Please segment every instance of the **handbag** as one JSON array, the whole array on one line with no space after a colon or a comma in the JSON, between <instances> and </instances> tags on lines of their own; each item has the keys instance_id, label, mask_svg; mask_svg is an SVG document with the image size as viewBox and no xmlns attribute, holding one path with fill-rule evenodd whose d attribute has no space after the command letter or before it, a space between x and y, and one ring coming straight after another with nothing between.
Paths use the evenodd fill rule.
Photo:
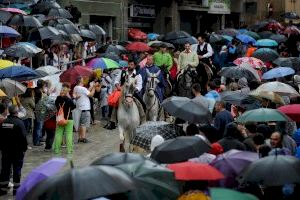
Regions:
<instances>
[{"instance_id":1,"label":"handbag","mask_svg":"<svg viewBox=\"0 0 300 200\"><path fill-rule=\"evenodd\" d=\"M107 99L108 103L108 105L114 107L114 108L118 107L120 96L121 98L121 91L116 89L117 90L115 90L109 95Z\"/></svg>"},{"instance_id":2,"label":"handbag","mask_svg":"<svg viewBox=\"0 0 300 200\"><path fill-rule=\"evenodd\" d=\"M65 102L61 105L59 105L59 110L57 114L56 121L57 121L57 125L61 126L65 126L67 125L70 112L70 108L69 108L67 116L67 117L65 120L64 113L64 108L63 110Z\"/></svg>"}]
</instances>

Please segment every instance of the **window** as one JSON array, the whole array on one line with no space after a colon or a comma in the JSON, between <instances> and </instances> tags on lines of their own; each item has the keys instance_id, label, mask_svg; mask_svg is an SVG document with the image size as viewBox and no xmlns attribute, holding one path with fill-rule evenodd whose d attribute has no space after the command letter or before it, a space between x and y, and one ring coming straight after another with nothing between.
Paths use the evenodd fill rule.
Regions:
<instances>
[{"instance_id":1,"label":"window","mask_svg":"<svg viewBox=\"0 0 300 200\"><path fill-rule=\"evenodd\" d=\"M244 8L245 13L248 14L256 14L257 12L257 3L255 2L247 2L243 5L245 5Z\"/></svg>"}]
</instances>

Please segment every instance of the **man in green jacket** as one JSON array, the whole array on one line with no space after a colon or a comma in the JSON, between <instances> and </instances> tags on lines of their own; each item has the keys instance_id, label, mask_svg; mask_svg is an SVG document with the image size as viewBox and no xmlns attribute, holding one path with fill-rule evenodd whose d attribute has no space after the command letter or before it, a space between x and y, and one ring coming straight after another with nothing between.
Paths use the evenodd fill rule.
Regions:
<instances>
[{"instance_id":1,"label":"man in green jacket","mask_svg":"<svg viewBox=\"0 0 300 200\"><path fill-rule=\"evenodd\" d=\"M173 60L171 55L169 54L167 50L167 46L164 44L163 43L160 47L160 50L153 55L154 64L159 67L162 71L167 72L170 70L173 64Z\"/></svg>"}]
</instances>

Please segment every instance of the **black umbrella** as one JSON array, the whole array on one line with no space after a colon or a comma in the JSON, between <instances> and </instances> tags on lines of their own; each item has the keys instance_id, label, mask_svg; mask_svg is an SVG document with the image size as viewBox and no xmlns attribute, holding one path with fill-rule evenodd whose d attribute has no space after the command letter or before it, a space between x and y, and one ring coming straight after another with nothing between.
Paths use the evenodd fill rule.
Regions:
<instances>
[{"instance_id":1,"label":"black umbrella","mask_svg":"<svg viewBox=\"0 0 300 200\"><path fill-rule=\"evenodd\" d=\"M98 48L96 52L99 53L113 53L119 55L124 54L122 53L127 53L127 51L124 46L113 44L105 44L107 45L103 45L99 48Z\"/></svg>"},{"instance_id":2,"label":"black umbrella","mask_svg":"<svg viewBox=\"0 0 300 200\"><path fill-rule=\"evenodd\" d=\"M24 200L41 199L47 200L56 199L72 200L91 199L129 191L136 188L135 182L132 179L132 178L122 171L116 168L108 166L91 166L78 169L72 169L65 172L48 178L44 181L40 183L36 186L25 196Z\"/></svg>"},{"instance_id":3,"label":"black umbrella","mask_svg":"<svg viewBox=\"0 0 300 200\"><path fill-rule=\"evenodd\" d=\"M39 3L32 5L32 14L38 14L46 12L53 8L61 8L61 6L54 0L50 0L48 1L40 1Z\"/></svg>"},{"instance_id":4,"label":"black umbrella","mask_svg":"<svg viewBox=\"0 0 300 200\"><path fill-rule=\"evenodd\" d=\"M48 17L57 17L68 18L72 18L72 16L66 9L62 8L51 8L48 14Z\"/></svg>"},{"instance_id":5,"label":"black umbrella","mask_svg":"<svg viewBox=\"0 0 300 200\"><path fill-rule=\"evenodd\" d=\"M272 35L276 35L270 31L261 31L263 32L258 32L258 34L261 38L262 39L269 39Z\"/></svg>"},{"instance_id":6,"label":"black umbrella","mask_svg":"<svg viewBox=\"0 0 300 200\"><path fill-rule=\"evenodd\" d=\"M209 37L209 42L213 44L226 44L227 41L226 40L222 35L216 34L211 34Z\"/></svg>"},{"instance_id":7,"label":"black umbrella","mask_svg":"<svg viewBox=\"0 0 300 200\"><path fill-rule=\"evenodd\" d=\"M110 53L103 53L98 56L102 57L107 58L115 61L118 62L121 60L121 57L118 55L112 52Z\"/></svg>"},{"instance_id":8,"label":"black umbrella","mask_svg":"<svg viewBox=\"0 0 300 200\"><path fill-rule=\"evenodd\" d=\"M199 156L204 153L209 151L211 147L210 146L207 142L196 136L182 136L174 139L171 139L166 141L162 144L156 147L151 154L151 158L155 160L160 163L164 163L166 164L186 161L191 158L194 158Z\"/></svg>"},{"instance_id":9,"label":"black umbrella","mask_svg":"<svg viewBox=\"0 0 300 200\"><path fill-rule=\"evenodd\" d=\"M184 38L180 38L172 40L168 40L169 43L176 45L183 45L188 42L188 43L193 44L197 44L197 39L195 37L189 36L191 37Z\"/></svg>"},{"instance_id":10,"label":"black umbrella","mask_svg":"<svg viewBox=\"0 0 300 200\"><path fill-rule=\"evenodd\" d=\"M260 107L260 106L259 102L255 98L248 95L250 91L244 90L239 90L235 91L227 91L220 93L221 99L226 102L246 109L246 110L250 110L255 109Z\"/></svg>"},{"instance_id":11,"label":"black umbrella","mask_svg":"<svg viewBox=\"0 0 300 200\"><path fill-rule=\"evenodd\" d=\"M57 28L55 29L62 30L68 34L80 34L80 30L73 24L58 24L54 27Z\"/></svg>"},{"instance_id":12,"label":"black umbrella","mask_svg":"<svg viewBox=\"0 0 300 200\"><path fill-rule=\"evenodd\" d=\"M287 12L283 14L280 16L286 19L300 19L299 15L297 13L293 12Z\"/></svg>"},{"instance_id":13,"label":"black umbrella","mask_svg":"<svg viewBox=\"0 0 300 200\"><path fill-rule=\"evenodd\" d=\"M169 32L165 34L162 38L163 42L164 41L174 40L182 38L187 38L191 37L191 35L184 31L171 31L173 32Z\"/></svg>"},{"instance_id":14,"label":"black umbrella","mask_svg":"<svg viewBox=\"0 0 300 200\"><path fill-rule=\"evenodd\" d=\"M143 161L146 159L143 155L139 154L131 153L124 153L119 152L115 153L111 153L104 156L92 162L91 165L107 165L114 166L122 164L126 164L131 163Z\"/></svg>"},{"instance_id":15,"label":"black umbrella","mask_svg":"<svg viewBox=\"0 0 300 200\"><path fill-rule=\"evenodd\" d=\"M275 60L272 62L278 66L285 67L290 67L298 71L300 68L300 58L296 57L280 57Z\"/></svg>"},{"instance_id":16,"label":"black umbrella","mask_svg":"<svg viewBox=\"0 0 300 200\"><path fill-rule=\"evenodd\" d=\"M10 26L13 25L29 27L42 27L42 25L38 19L33 16L27 15L29 16L25 15L15 15L6 23Z\"/></svg>"},{"instance_id":17,"label":"black umbrella","mask_svg":"<svg viewBox=\"0 0 300 200\"><path fill-rule=\"evenodd\" d=\"M62 18L55 18L53 19L49 19L44 21L43 24L47 24L49 26L56 26L58 24L71 24L75 26L73 22L68 19Z\"/></svg>"},{"instance_id":18,"label":"black umbrella","mask_svg":"<svg viewBox=\"0 0 300 200\"><path fill-rule=\"evenodd\" d=\"M292 183L300 183L300 160L296 157L285 155L272 155L260 159L252 163L246 168L243 171L238 178L240 183L248 183L246 182L258 183L267 186L281 186L285 184Z\"/></svg>"},{"instance_id":19,"label":"black umbrella","mask_svg":"<svg viewBox=\"0 0 300 200\"><path fill-rule=\"evenodd\" d=\"M96 40L96 36L92 31L85 29L81 29L80 32L80 34L84 41Z\"/></svg>"},{"instance_id":20,"label":"black umbrella","mask_svg":"<svg viewBox=\"0 0 300 200\"><path fill-rule=\"evenodd\" d=\"M259 80L260 80L260 78L256 70L252 68L252 67L245 64L241 64L241 65L229 67L222 68L222 69L219 73L220 76L223 76L229 78L239 79L244 77L245 78L249 81L254 80L252 79Z\"/></svg>"},{"instance_id":21,"label":"black umbrella","mask_svg":"<svg viewBox=\"0 0 300 200\"><path fill-rule=\"evenodd\" d=\"M91 31L97 35L106 35L106 33L104 29L98 25L94 24L86 24L88 25L84 25L80 26L84 29L87 29Z\"/></svg>"},{"instance_id":22,"label":"black umbrella","mask_svg":"<svg viewBox=\"0 0 300 200\"><path fill-rule=\"evenodd\" d=\"M9 12L2 10L0 10L0 21L5 24L6 22L7 24L7 21L11 18L12 14Z\"/></svg>"},{"instance_id":23,"label":"black umbrella","mask_svg":"<svg viewBox=\"0 0 300 200\"><path fill-rule=\"evenodd\" d=\"M29 37L29 41L35 41L47 39L58 39L60 36L60 32L56 29L53 27L49 26L46 26L42 27L35 29L30 33Z\"/></svg>"},{"instance_id":24,"label":"black umbrella","mask_svg":"<svg viewBox=\"0 0 300 200\"><path fill-rule=\"evenodd\" d=\"M283 35L278 34L274 35L276 34L272 35L271 35L269 39L275 40L278 44L279 43L286 42L287 41L287 37Z\"/></svg>"}]
</instances>

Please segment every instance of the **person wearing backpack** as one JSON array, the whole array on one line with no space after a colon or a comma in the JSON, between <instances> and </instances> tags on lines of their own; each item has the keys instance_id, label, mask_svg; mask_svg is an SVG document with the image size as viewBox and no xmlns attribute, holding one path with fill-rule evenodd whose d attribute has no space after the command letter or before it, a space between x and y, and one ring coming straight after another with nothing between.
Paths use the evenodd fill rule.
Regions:
<instances>
[{"instance_id":1,"label":"person wearing backpack","mask_svg":"<svg viewBox=\"0 0 300 200\"><path fill-rule=\"evenodd\" d=\"M69 93L70 91L70 86L66 84L64 84L60 94L57 98L55 102L55 104L57 109L57 113L56 120L57 124L55 133L55 137L53 145L54 152L59 155L61 151L61 148L64 132L66 136L67 152L70 155L73 151L73 123L71 111L76 107L71 98Z\"/></svg>"}]
</instances>

